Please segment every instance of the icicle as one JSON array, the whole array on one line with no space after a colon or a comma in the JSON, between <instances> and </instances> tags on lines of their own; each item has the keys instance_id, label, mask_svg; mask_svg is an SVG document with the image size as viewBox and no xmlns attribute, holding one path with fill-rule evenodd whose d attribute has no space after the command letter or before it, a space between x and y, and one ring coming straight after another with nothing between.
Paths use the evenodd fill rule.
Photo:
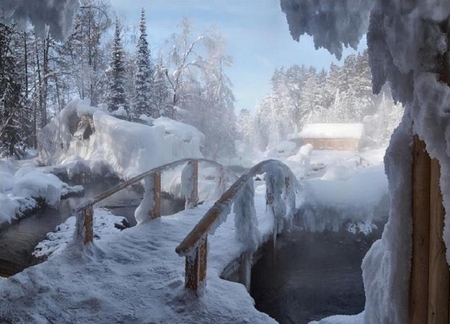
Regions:
<instances>
[{"instance_id":1,"label":"icicle","mask_svg":"<svg viewBox=\"0 0 450 324\"><path fill-rule=\"evenodd\" d=\"M240 194L236 199L233 206L233 211L235 215L235 220L236 234L239 241L243 242L246 248L247 252L251 253L257 250L261 241L261 235L258 228L258 223L254 203L254 188L253 179L249 179L243 187Z\"/></svg>"}]
</instances>

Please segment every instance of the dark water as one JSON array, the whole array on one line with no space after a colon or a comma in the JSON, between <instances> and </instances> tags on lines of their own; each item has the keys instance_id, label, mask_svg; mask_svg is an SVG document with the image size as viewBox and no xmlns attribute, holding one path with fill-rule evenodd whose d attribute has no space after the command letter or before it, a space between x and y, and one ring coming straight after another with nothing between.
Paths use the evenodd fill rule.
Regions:
<instances>
[{"instance_id":1,"label":"dark water","mask_svg":"<svg viewBox=\"0 0 450 324\"><path fill-rule=\"evenodd\" d=\"M72 216L72 209L81 202L89 198L94 197L118 184L118 181L111 180L107 181L96 181L85 186L85 193L84 197L72 197L61 201L59 209L54 209L49 207L45 207L32 215L8 227L0 232L0 276L9 276L21 271L37 262L31 255L36 245L45 238L47 233L53 231L56 226L64 222L68 217ZM134 212L142 197L142 191L130 188L126 188L108 198L96 205L96 207L108 207L113 214L126 217L131 227L135 225ZM184 209L184 201L175 200L163 195L162 204L162 215L170 215Z\"/></svg>"},{"instance_id":2,"label":"dark water","mask_svg":"<svg viewBox=\"0 0 450 324\"><path fill-rule=\"evenodd\" d=\"M257 309L268 314L282 324L302 324L314 320L318 320L331 315L342 314L351 315L360 313L364 308L365 299L361 268L362 259L373 242L381 236L382 226L376 232L368 236L361 235L356 236L347 232L309 233L297 230L279 236L275 261L272 254L267 254L253 266L252 272L251 293L255 300Z\"/></svg>"}]
</instances>

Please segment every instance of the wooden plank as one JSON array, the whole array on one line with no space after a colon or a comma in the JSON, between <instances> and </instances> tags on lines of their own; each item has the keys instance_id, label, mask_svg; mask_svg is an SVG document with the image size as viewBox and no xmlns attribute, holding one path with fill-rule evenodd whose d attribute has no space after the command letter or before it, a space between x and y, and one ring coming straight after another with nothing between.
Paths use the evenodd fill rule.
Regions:
<instances>
[{"instance_id":1,"label":"wooden plank","mask_svg":"<svg viewBox=\"0 0 450 324\"><path fill-rule=\"evenodd\" d=\"M440 166L438 160L434 159L431 162L430 208L430 252L429 285L428 318L428 324L439 324L448 323L449 309L449 268L446 259L446 248L443 239L443 232L445 211L442 202L442 196L439 185L440 175Z\"/></svg>"},{"instance_id":2,"label":"wooden plank","mask_svg":"<svg viewBox=\"0 0 450 324\"><path fill-rule=\"evenodd\" d=\"M425 149L425 143L419 139L417 135L414 136L413 159L412 182L412 219L413 227L412 244L413 242L410 284L409 312L411 324L423 324L427 322L428 316L428 297L428 293L429 259L430 221L430 172L431 160Z\"/></svg>"}]
</instances>

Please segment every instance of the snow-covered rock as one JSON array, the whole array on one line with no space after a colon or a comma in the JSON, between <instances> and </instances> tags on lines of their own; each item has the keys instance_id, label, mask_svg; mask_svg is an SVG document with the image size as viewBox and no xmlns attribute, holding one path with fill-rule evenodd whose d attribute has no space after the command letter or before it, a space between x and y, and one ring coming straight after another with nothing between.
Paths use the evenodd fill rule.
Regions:
<instances>
[{"instance_id":1,"label":"snow-covered rock","mask_svg":"<svg viewBox=\"0 0 450 324\"><path fill-rule=\"evenodd\" d=\"M195 128L191 126L162 117L151 121L153 126L130 122L125 120L118 119L94 107L89 106L81 100L74 100L67 105L56 118L39 133L40 151L40 157L45 165L55 165L71 162L72 157L76 156L78 160L84 160L92 172L107 171L111 170L121 178L128 179L152 168L184 158L197 158L202 157L200 150L205 136ZM82 139L73 136L76 130L75 124L84 115L92 116L94 132L87 138Z\"/></svg>"}]
</instances>

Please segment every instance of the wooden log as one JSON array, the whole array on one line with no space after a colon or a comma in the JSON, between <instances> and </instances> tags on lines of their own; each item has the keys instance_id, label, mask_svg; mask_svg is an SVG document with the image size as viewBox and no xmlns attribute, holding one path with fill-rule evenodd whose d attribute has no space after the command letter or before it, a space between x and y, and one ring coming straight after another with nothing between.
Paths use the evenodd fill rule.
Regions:
<instances>
[{"instance_id":1,"label":"wooden log","mask_svg":"<svg viewBox=\"0 0 450 324\"><path fill-rule=\"evenodd\" d=\"M93 205L88 205L90 206L85 207L82 212L84 213L83 218L84 216L84 244L92 243L93 241L94 234L93 229L93 222L94 212Z\"/></svg>"},{"instance_id":2,"label":"wooden log","mask_svg":"<svg viewBox=\"0 0 450 324\"><path fill-rule=\"evenodd\" d=\"M149 216L152 220L153 219L161 217L161 172L156 172L151 175L150 176L150 181L154 180L153 181L153 198L154 200L153 209L149 211Z\"/></svg>"},{"instance_id":3,"label":"wooden log","mask_svg":"<svg viewBox=\"0 0 450 324\"><path fill-rule=\"evenodd\" d=\"M449 267L446 260L446 248L443 239L443 232L445 211L442 202L443 202L442 195L439 184L440 178L440 166L438 160L434 159L431 162L430 208L430 253L429 284L428 317L428 324L439 324L448 323L449 317Z\"/></svg>"},{"instance_id":4,"label":"wooden log","mask_svg":"<svg viewBox=\"0 0 450 324\"><path fill-rule=\"evenodd\" d=\"M414 136L413 159L412 182L412 219L413 227L412 244L413 242L410 284L409 315L411 324L423 324L427 322L428 316L428 284L429 262L430 219L430 172L431 160L426 150L425 143L416 136Z\"/></svg>"},{"instance_id":5,"label":"wooden log","mask_svg":"<svg viewBox=\"0 0 450 324\"><path fill-rule=\"evenodd\" d=\"M195 292L197 296L203 295L206 285L207 261L207 236L204 236L199 243L199 244L195 249L193 254L186 255L185 272L185 288L191 290Z\"/></svg>"}]
</instances>

